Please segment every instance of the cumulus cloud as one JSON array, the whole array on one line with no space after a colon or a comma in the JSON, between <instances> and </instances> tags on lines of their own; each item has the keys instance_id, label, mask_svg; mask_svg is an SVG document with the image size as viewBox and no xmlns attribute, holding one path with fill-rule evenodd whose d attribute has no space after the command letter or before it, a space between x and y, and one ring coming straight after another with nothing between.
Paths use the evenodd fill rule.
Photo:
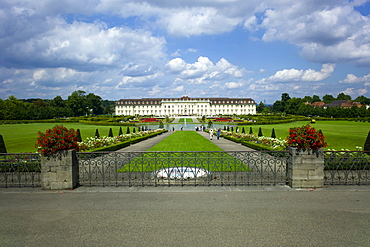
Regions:
<instances>
[{"instance_id":1,"label":"cumulus cloud","mask_svg":"<svg viewBox=\"0 0 370 247\"><path fill-rule=\"evenodd\" d=\"M256 82L259 83L282 82L295 82L304 81L308 82L308 81L312 82L321 81L331 76L334 71L335 65L333 64L324 64L323 63L321 71L316 71L311 69L305 70L290 69L286 69L279 71L278 71L273 75L267 78L264 78Z\"/></svg>"},{"instance_id":2,"label":"cumulus cloud","mask_svg":"<svg viewBox=\"0 0 370 247\"><path fill-rule=\"evenodd\" d=\"M183 80L187 80L192 83L197 84L206 83L207 80L223 80L231 77L240 78L244 76L247 72L244 68L239 68L226 60L227 59L222 58L215 64L207 57L202 57L201 55L195 63L186 63L182 58L176 58L169 61L166 65L170 73L177 74L179 79Z\"/></svg>"},{"instance_id":3,"label":"cumulus cloud","mask_svg":"<svg viewBox=\"0 0 370 247\"><path fill-rule=\"evenodd\" d=\"M345 83L349 84L356 83L362 83L362 82L366 83L370 83L370 74L368 74L362 77L358 77L353 74L347 74L346 79L339 81L341 83Z\"/></svg>"},{"instance_id":4,"label":"cumulus cloud","mask_svg":"<svg viewBox=\"0 0 370 247\"><path fill-rule=\"evenodd\" d=\"M44 95L53 90L59 94L69 95L73 90L94 90L103 97L116 98L121 93L127 93L131 97L146 95L164 95L194 87L196 94L215 94L217 88L232 96L246 94L264 95L275 94L287 87L300 91L308 90L301 82L322 82L334 73L335 63L352 63L362 66L370 66L370 18L361 14L356 7L368 2L364 0L347 1L277 0L202 0L156 1L134 0L117 1L105 0L90 0L82 1L64 0L22 1L2 0L0 4L0 71L1 95L13 95L21 87L23 97L35 97L35 94ZM305 69L287 69L279 71L269 77L259 79L273 69L271 64L256 72L256 83L247 80L250 72L236 62L235 57L226 57L229 53L222 54L222 47L220 47L219 61L213 61L209 58L216 56L208 51L203 53L202 46L191 43L196 37L198 44L204 36L215 37L215 44L228 46L223 39L217 40L223 33L238 34L241 40L267 43L281 41L295 45L304 59L322 64L321 70ZM361 84L366 87L370 86L369 75L357 77L355 72L346 71L347 77L340 82L342 91L346 83ZM353 88L354 93L366 92L366 89ZM197 61L189 63L189 59L194 59L195 53L199 53ZM310 83L312 88L321 87L318 83ZM236 40L234 45L244 46ZM182 44L176 48L176 41Z\"/></svg>"}]
</instances>

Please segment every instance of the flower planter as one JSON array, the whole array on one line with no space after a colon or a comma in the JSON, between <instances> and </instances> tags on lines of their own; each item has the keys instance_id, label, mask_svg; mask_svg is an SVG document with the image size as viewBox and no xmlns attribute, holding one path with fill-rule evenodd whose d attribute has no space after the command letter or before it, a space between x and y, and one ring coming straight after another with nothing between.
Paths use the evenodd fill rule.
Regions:
<instances>
[{"instance_id":1,"label":"flower planter","mask_svg":"<svg viewBox=\"0 0 370 247\"><path fill-rule=\"evenodd\" d=\"M288 176L289 186L293 188L322 188L324 181L324 157L323 150L319 149L317 153L299 150L295 147L288 147L289 154L289 158L287 170Z\"/></svg>"}]
</instances>

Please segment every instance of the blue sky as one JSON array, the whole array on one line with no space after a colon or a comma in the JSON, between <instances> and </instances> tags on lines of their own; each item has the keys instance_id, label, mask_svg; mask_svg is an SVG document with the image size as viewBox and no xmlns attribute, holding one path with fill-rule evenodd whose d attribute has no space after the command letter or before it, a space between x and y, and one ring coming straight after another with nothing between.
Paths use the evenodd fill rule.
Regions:
<instances>
[{"instance_id":1,"label":"blue sky","mask_svg":"<svg viewBox=\"0 0 370 247\"><path fill-rule=\"evenodd\" d=\"M299 97L330 94L335 97L340 93L350 94L353 99L362 95L370 98L370 0L364 0L215 0L158 0L152 1L130 0L87 0L83 1L61 0L19 0L1 0L0 8L0 98L5 99L12 95L18 98L36 98L51 99L58 95L67 98L75 89L97 94L104 99L115 100L126 98L161 97L180 97L186 93L189 97L247 97L259 102L273 103L280 98L282 93L288 93L292 97Z\"/></svg>"}]
</instances>

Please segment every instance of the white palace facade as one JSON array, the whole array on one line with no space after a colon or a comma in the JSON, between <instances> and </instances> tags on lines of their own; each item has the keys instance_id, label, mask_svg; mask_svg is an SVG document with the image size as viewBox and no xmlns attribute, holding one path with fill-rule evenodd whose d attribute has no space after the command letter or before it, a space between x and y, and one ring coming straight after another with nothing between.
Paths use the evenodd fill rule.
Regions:
<instances>
[{"instance_id":1,"label":"white palace facade","mask_svg":"<svg viewBox=\"0 0 370 247\"><path fill-rule=\"evenodd\" d=\"M115 114L118 115L145 116L157 116L162 117L167 116L171 117L182 116L208 116L231 115L241 115L256 114L256 104L254 100L250 98L191 98L187 96L184 96L180 98L153 98L131 99L122 99L116 102L115 109Z\"/></svg>"}]
</instances>

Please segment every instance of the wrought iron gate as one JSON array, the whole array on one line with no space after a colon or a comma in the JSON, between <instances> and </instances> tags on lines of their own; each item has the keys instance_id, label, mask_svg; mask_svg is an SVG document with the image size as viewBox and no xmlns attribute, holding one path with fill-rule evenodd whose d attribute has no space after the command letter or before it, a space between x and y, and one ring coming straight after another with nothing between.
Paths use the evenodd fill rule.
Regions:
<instances>
[{"instance_id":1,"label":"wrought iron gate","mask_svg":"<svg viewBox=\"0 0 370 247\"><path fill-rule=\"evenodd\" d=\"M80 184L87 186L170 186L175 185L184 186L188 185L197 186L263 185L273 185L286 184L287 180L286 168L288 156L286 151L273 152L269 151L231 151L197 152L108 152L78 153L78 158L80 174Z\"/></svg>"}]
</instances>

